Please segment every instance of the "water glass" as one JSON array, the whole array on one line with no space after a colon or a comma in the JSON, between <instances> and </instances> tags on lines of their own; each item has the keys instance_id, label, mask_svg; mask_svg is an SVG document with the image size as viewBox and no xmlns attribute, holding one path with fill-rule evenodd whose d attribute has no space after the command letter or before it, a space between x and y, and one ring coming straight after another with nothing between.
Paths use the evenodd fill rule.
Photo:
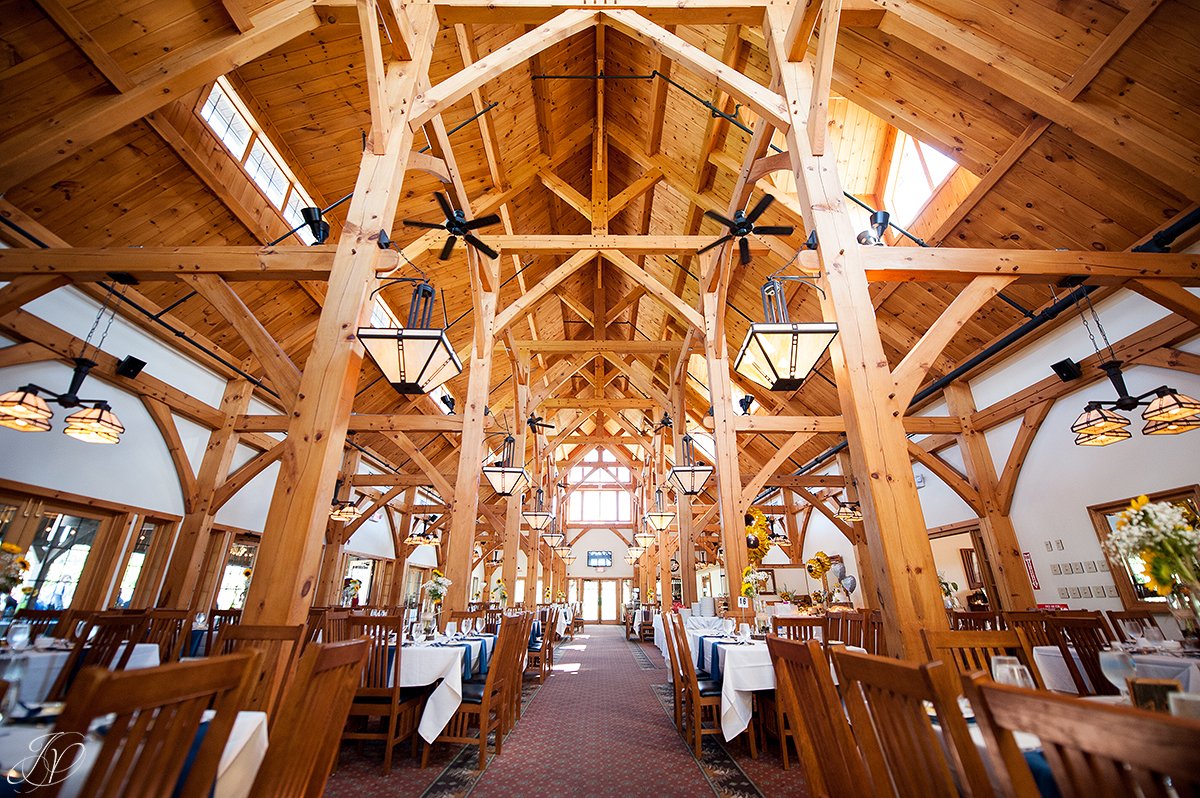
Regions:
<instances>
[{"instance_id":1,"label":"water glass","mask_svg":"<svg viewBox=\"0 0 1200 798\"><path fill-rule=\"evenodd\" d=\"M723 634L726 636L732 636L735 626L735 621L731 618L727 618L723 620L722 627Z\"/></svg>"},{"instance_id":2,"label":"water glass","mask_svg":"<svg viewBox=\"0 0 1200 798\"><path fill-rule=\"evenodd\" d=\"M207 620L207 614L204 612L196 612L194 618L193 628L204 628Z\"/></svg>"},{"instance_id":3,"label":"water glass","mask_svg":"<svg viewBox=\"0 0 1200 798\"><path fill-rule=\"evenodd\" d=\"M11 648L15 651L20 652L28 649L31 643L31 628L29 624L25 622L16 622L10 625L7 635L7 640Z\"/></svg>"},{"instance_id":4,"label":"water glass","mask_svg":"<svg viewBox=\"0 0 1200 798\"><path fill-rule=\"evenodd\" d=\"M1136 667L1132 656L1122 649L1114 648L1107 648L1099 652L1099 659L1101 670L1105 678L1120 691L1121 696L1126 696L1128 692L1126 680L1136 675Z\"/></svg>"}]
</instances>

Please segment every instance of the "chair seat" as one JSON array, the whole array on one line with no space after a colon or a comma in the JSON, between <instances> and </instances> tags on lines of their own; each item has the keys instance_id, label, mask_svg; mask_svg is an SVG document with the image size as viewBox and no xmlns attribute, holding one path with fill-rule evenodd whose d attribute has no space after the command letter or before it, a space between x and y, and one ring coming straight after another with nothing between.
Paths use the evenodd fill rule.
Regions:
<instances>
[{"instance_id":1,"label":"chair seat","mask_svg":"<svg viewBox=\"0 0 1200 798\"><path fill-rule=\"evenodd\" d=\"M708 678L698 679L699 694L703 697L721 696L722 682Z\"/></svg>"},{"instance_id":2,"label":"chair seat","mask_svg":"<svg viewBox=\"0 0 1200 798\"><path fill-rule=\"evenodd\" d=\"M481 704L486 691L486 681L469 681L462 683L462 702L470 704Z\"/></svg>"}]
</instances>

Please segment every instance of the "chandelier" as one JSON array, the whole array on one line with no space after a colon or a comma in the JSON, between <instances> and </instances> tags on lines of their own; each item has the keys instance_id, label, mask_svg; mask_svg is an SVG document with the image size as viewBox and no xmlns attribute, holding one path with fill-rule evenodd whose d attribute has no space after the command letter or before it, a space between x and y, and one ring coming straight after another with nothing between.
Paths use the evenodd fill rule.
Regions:
<instances>
[{"instance_id":1,"label":"chandelier","mask_svg":"<svg viewBox=\"0 0 1200 798\"><path fill-rule=\"evenodd\" d=\"M654 529L660 532L666 530L671 522L675 517L675 513L665 510L663 504L663 491L660 486L655 490L654 497L654 509L644 515L644 519L647 524Z\"/></svg>"},{"instance_id":2,"label":"chandelier","mask_svg":"<svg viewBox=\"0 0 1200 798\"><path fill-rule=\"evenodd\" d=\"M734 369L748 379L772 391L793 391L799 388L828 348L838 332L838 324L831 322L794 323L789 321L782 281L772 277L763 286L761 290L765 321L752 324L735 360Z\"/></svg>"},{"instance_id":3,"label":"chandelier","mask_svg":"<svg viewBox=\"0 0 1200 798\"><path fill-rule=\"evenodd\" d=\"M362 514L354 502L350 500L342 500L333 502L329 517L331 521L347 523L351 523L361 517Z\"/></svg>"},{"instance_id":4,"label":"chandelier","mask_svg":"<svg viewBox=\"0 0 1200 798\"><path fill-rule=\"evenodd\" d=\"M1146 407L1140 416L1146 422L1141 431L1145 435L1173 435L1200 428L1200 401L1164 385L1136 396L1130 395L1121 370L1122 361L1110 360L1099 365L1117 391L1116 400L1087 401L1082 413L1071 426L1071 431L1076 433L1075 444L1081 446L1105 446L1133 437L1127 428L1132 422L1117 410L1128 412L1139 407Z\"/></svg>"},{"instance_id":5,"label":"chandelier","mask_svg":"<svg viewBox=\"0 0 1200 798\"><path fill-rule=\"evenodd\" d=\"M439 545L441 541L439 533L431 528L436 520L436 516L430 515L414 519L413 525L404 543L411 546L426 545ZM496 556L497 552L493 552L493 562L500 562Z\"/></svg>"},{"instance_id":6,"label":"chandelier","mask_svg":"<svg viewBox=\"0 0 1200 798\"><path fill-rule=\"evenodd\" d=\"M686 433L681 440L681 456L682 464L678 464L670 470L669 477L683 494L693 497L703 491L705 484L714 471L712 466L696 463L694 452L694 441L691 435Z\"/></svg>"},{"instance_id":7,"label":"chandelier","mask_svg":"<svg viewBox=\"0 0 1200 798\"><path fill-rule=\"evenodd\" d=\"M544 496L544 492L540 486L536 492L535 509L523 512L523 518L532 530L540 532L547 529L555 517L553 513L543 506Z\"/></svg>"},{"instance_id":8,"label":"chandelier","mask_svg":"<svg viewBox=\"0 0 1200 798\"><path fill-rule=\"evenodd\" d=\"M522 466L514 466L513 462L515 451L515 438L510 434L506 434L500 459L482 469L483 473L496 493L502 496L510 496L523 490L529 483L528 471Z\"/></svg>"},{"instance_id":9,"label":"chandelier","mask_svg":"<svg viewBox=\"0 0 1200 798\"><path fill-rule=\"evenodd\" d=\"M843 501L839 500L837 510L834 516L843 521L849 523L861 522L863 519L860 503L856 501Z\"/></svg>"},{"instance_id":10,"label":"chandelier","mask_svg":"<svg viewBox=\"0 0 1200 798\"><path fill-rule=\"evenodd\" d=\"M462 364L448 339L444 328L434 328L430 326L435 291L429 283L422 280L415 285L406 326L402 328L359 327L357 336L372 360L397 391L404 394L427 393L462 372Z\"/></svg>"}]
</instances>

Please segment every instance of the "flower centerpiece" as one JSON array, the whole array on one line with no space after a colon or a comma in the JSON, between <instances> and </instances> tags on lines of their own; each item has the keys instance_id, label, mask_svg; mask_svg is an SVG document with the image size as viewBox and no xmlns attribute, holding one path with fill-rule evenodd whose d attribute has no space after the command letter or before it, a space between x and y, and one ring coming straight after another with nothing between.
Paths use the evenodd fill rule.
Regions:
<instances>
[{"instance_id":1,"label":"flower centerpiece","mask_svg":"<svg viewBox=\"0 0 1200 798\"><path fill-rule=\"evenodd\" d=\"M955 593L959 590L959 586L957 582L949 581L942 572L938 572L937 576L940 588L944 598L944 604L947 609L951 609L957 604L958 600Z\"/></svg>"},{"instance_id":2,"label":"flower centerpiece","mask_svg":"<svg viewBox=\"0 0 1200 798\"><path fill-rule=\"evenodd\" d=\"M2 543L0 547L0 590L7 594L23 581L24 574L30 570L30 565L23 555L22 549L17 545L10 543Z\"/></svg>"},{"instance_id":3,"label":"flower centerpiece","mask_svg":"<svg viewBox=\"0 0 1200 798\"><path fill-rule=\"evenodd\" d=\"M1143 495L1134 500L1128 509L1118 515L1115 529L1109 534L1105 544L1109 551L1136 571L1139 561L1146 586L1168 599L1173 611L1185 632L1195 634L1200 625L1200 529L1193 513L1184 505L1170 502L1151 502Z\"/></svg>"},{"instance_id":4,"label":"flower centerpiece","mask_svg":"<svg viewBox=\"0 0 1200 798\"><path fill-rule=\"evenodd\" d=\"M769 576L766 572L760 571L753 565L749 565L743 570L742 579L742 584L740 594L752 600L758 596L765 585Z\"/></svg>"},{"instance_id":5,"label":"flower centerpiece","mask_svg":"<svg viewBox=\"0 0 1200 798\"><path fill-rule=\"evenodd\" d=\"M342 606L353 606L353 603L357 597L362 585L361 581L356 579L348 579L345 584L342 591Z\"/></svg>"},{"instance_id":6,"label":"flower centerpiece","mask_svg":"<svg viewBox=\"0 0 1200 798\"><path fill-rule=\"evenodd\" d=\"M445 576L444 573L437 569L433 569L431 579L422 585L422 588L426 590L429 597L435 605L441 604L452 581Z\"/></svg>"},{"instance_id":7,"label":"flower centerpiece","mask_svg":"<svg viewBox=\"0 0 1200 798\"><path fill-rule=\"evenodd\" d=\"M556 593L556 601L559 603L565 603L566 599L566 594L561 590Z\"/></svg>"},{"instance_id":8,"label":"flower centerpiece","mask_svg":"<svg viewBox=\"0 0 1200 798\"><path fill-rule=\"evenodd\" d=\"M497 601L503 605L508 598L507 590L503 582L500 582L492 588L491 595L493 600Z\"/></svg>"},{"instance_id":9,"label":"flower centerpiece","mask_svg":"<svg viewBox=\"0 0 1200 798\"><path fill-rule=\"evenodd\" d=\"M748 559L752 567L760 564L772 545L768 536L768 523L765 515L760 509L752 507L745 515L747 549Z\"/></svg>"}]
</instances>

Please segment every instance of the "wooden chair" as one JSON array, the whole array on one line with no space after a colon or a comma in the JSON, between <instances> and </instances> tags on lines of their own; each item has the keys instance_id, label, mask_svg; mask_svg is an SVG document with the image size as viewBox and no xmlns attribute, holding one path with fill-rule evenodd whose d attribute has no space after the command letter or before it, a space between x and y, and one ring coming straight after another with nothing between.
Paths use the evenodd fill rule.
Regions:
<instances>
[{"instance_id":1,"label":"wooden chair","mask_svg":"<svg viewBox=\"0 0 1200 798\"><path fill-rule=\"evenodd\" d=\"M1065 663L1080 696L1095 695L1119 695L1119 689L1104 677L1100 664L1100 651L1108 647L1111 641L1102 617L1098 612L1092 617L1052 617L1047 620L1047 626L1062 654Z\"/></svg>"},{"instance_id":2,"label":"wooden chair","mask_svg":"<svg viewBox=\"0 0 1200 798\"><path fill-rule=\"evenodd\" d=\"M522 711L522 697L523 677L528 645L535 617L533 613L519 612L505 616L504 623L518 626L518 633L506 638L514 641L501 650L497 637L497 647L489 667L502 667L504 674L503 700L505 708L504 729L508 729L520 719ZM482 684L486 683L487 674L475 677L472 681Z\"/></svg>"},{"instance_id":3,"label":"wooden chair","mask_svg":"<svg viewBox=\"0 0 1200 798\"><path fill-rule=\"evenodd\" d=\"M455 611L450 613L448 620L455 623L458 631L464 631L464 624L471 630L475 629L477 624L486 617L483 612L473 611Z\"/></svg>"},{"instance_id":4,"label":"wooden chair","mask_svg":"<svg viewBox=\"0 0 1200 798\"><path fill-rule=\"evenodd\" d=\"M77 755L93 721L111 713L115 715L79 793L98 798L155 798L174 794L186 798L202 798L212 791L219 762L259 656L250 653L123 672L89 667L78 675L43 753L27 776L28 783L47 785L36 790L38 796L56 796L63 785L62 774ZM181 785L177 787L205 713L211 707L215 710Z\"/></svg>"},{"instance_id":5,"label":"wooden chair","mask_svg":"<svg viewBox=\"0 0 1200 798\"><path fill-rule=\"evenodd\" d=\"M100 613L89 622L88 631L78 638L48 694L48 701L62 701L83 667L98 667L119 671L125 669L137 643L144 638L148 619L144 616Z\"/></svg>"},{"instance_id":6,"label":"wooden chair","mask_svg":"<svg viewBox=\"0 0 1200 798\"><path fill-rule=\"evenodd\" d=\"M190 616L189 610L154 609L147 612L147 624L145 642L157 644L159 648L160 662L164 664L177 661L181 655L185 637L184 630Z\"/></svg>"},{"instance_id":7,"label":"wooden chair","mask_svg":"<svg viewBox=\"0 0 1200 798\"><path fill-rule=\"evenodd\" d=\"M542 683L547 675L551 672L553 645L552 640L557 619L557 607L550 607L541 620L541 634L535 641L528 644L525 670L535 672L538 682Z\"/></svg>"},{"instance_id":8,"label":"wooden chair","mask_svg":"<svg viewBox=\"0 0 1200 798\"><path fill-rule=\"evenodd\" d=\"M366 638L369 648L362 674L349 710L346 730L342 734L342 740L365 740L382 741L384 746L383 774L390 773L394 747L406 739L412 739L415 748L415 735L425 698L424 694L409 696L401 691L402 642L404 638L403 618L395 616L377 616L348 619L349 635L354 638ZM371 718L381 718L380 728L374 731L369 726Z\"/></svg>"},{"instance_id":9,"label":"wooden chair","mask_svg":"<svg viewBox=\"0 0 1200 798\"><path fill-rule=\"evenodd\" d=\"M205 637L205 647L204 652L206 656L215 651L214 644L222 628L226 625L240 623L242 610L238 609L220 610L214 608L208 614L208 627Z\"/></svg>"},{"instance_id":10,"label":"wooden chair","mask_svg":"<svg viewBox=\"0 0 1200 798\"><path fill-rule=\"evenodd\" d=\"M637 639L637 625L639 618L639 610L630 605L626 605L624 611L624 621L625 635L627 640L632 640Z\"/></svg>"},{"instance_id":11,"label":"wooden chair","mask_svg":"<svg viewBox=\"0 0 1200 798\"><path fill-rule=\"evenodd\" d=\"M463 682L462 702L449 722L435 741L479 746L477 769L482 770L486 765L489 736L494 732L496 754L501 755L504 734L508 724L508 713L512 694L510 688L513 677L513 655L527 644L527 637L522 640L521 636L527 634L527 625L518 620L500 623L496 648L500 667L490 667L483 682L473 681ZM431 744L423 748L421 766L426 767ZM472 728L478 730L477 737L471 735ZM543 634L543 642L549 638Z\"/></svg>"},{"instance_id":12,"label":"wooden chair","mask_svg":"<svg viewBox=\"0 0 1200 798\"><path fill-rule=\"evenodd\" d=\"M832 676L831 667L820 643L814 640L796 641L774 636L766 638L776 677L776 700L787 721L781 740L781 747L785 753L789 738L794 743L805 774L809 794L813 796L873 795L867 770L853 736Z\"/></svg>"},{"instance_id":13,"label":"wooden chair","mask_svg":"<svg viewBox=\"0 0 1200 798\"><path fill-rule=\"evenodd\" d=\"M1024 755L1014 740L1014 732L1025 732L1038 736L1055 782L1064 798L1112 798L1135 795L1157 798L1200 794L1200 722L1126 707L1087 702L1047 692L995 684L980 674L968 682L968 690L1001 793L1006 796L1035 796L1040 794Z\"/></svg>"},{"instance_id":14,"label":"wooden chair","mask_svg":"<svg viewBox=\"0 0 1200 798\"><path fill-rule=\"evenodd\" d=\"M340 642L351 638L350 623L353 617L348 609L338 608L332 608L325 613L323 621L323 628L321 638L322 642Z\"/></svg>"},{"instance_id":15,"label":"wooden chair","mask_svg":"<svg viewBox=\"0 0 1200 798\"><path fill-rule=\"evenodd\" d=\"M639 620L637 628L637 639L641 642L654 642L653 618L657 612L658 604L644 604L639 613Z\"/></svg>"},{"instance_id":16,"label":"wooden chair","mask_svg":"<svg viewBox=\"0 0 1200 798\"><path fill-rule=\"evenodd\" d=\"M696 671L695 660L682 624L672 624L684 689L686 693L685 702L686 712L684 719L697 759L701 754L702 736L707 735L722 734L720 705L721 701L721 682L708 678L699 678ZM753 732L750 737L752 755L757 756ZM706 715L711 725L705 726Z\"/></svg>"},{"instance_id":17,"label":"wooden chair","mask_svg":"<svg viewBox=\"0 0 1200 798\"><path fill-rule=\"evenodd\" d=\"M887 644L883 625L882 614L880 610L872 610L864 613L865 617L862 642L861 646L870 654L887 655Z\"/></svg>"},{"instance_id":18,"label":"wooden chair","mask_svg":"<svg viewBox=\"0 0 1200 798\"><path fill-rule=\"evenodd\" d=\"M582 614L582 604L577 602L573 605L572 622L572 627L571 631L572 635L580 633L584 630L584 622Z\"/></svg>"},{"instance_id":19,"label":"wooden chair","mask_svg":"<svg viewBox=\"0 0 1200 798\"><path fill-rule=\"evenodd\" d=\"M921 630L926 652L930 660L939 660L956 671L959 676L966 676L978 671L991 672L991 657L996 656L1017 656L1029 670L1038 688L1045 689L1044 682L1034 660L1031 648L1023 630L1019 629L999 631L941 631Z\"/></svg>"},{"instance_id":20,"label":"wooden chair","mask_svg":"<svg viewBox=\"0 0 1200 798\"><path fill-rule=\"evenodd\" d=\"M325 607L310 607L306 618L304 638L304 646L306 647L311 644L321 642L322 633L324 628L324 620L329 608Z\"/></svg>"},{"instance_id":21,"label":"wooden chair","mask_svg":"<svg viewBox=\"0 0 1200 798\"><path fill-rule=\"evenodd\" d=\"M500 626L503 615L503 611L498 606L490 607L485 612L485 627L484 631L489 634L497 634Z\"/></svg>"},{"instance_id":22,"label":"wooden chair","mask_svg":"<svg viewBox=\"0 0 1200 798\"><path fill-rule=\"evenodd\" d=\"M1003 630L1005 627L1002 613L990 611L966 611L956 610L949 613L950 630L967 631L990 631Z\"/></svg>"},{"instance_id":23,"label":"wooden chair","mask_svg":"<svg viewBox=\"0 0 1200 798\"><path fill-rule=\"evenodd\" d=\"M861 611L853 611L840 613L840 627L837 635L830 629L830 640L840 640L849 646L863 647L863 643L867 614Z\"/></svg>"},{"instance_id":24,"label":"wooden chair","mask_svg":"<svg viewBox=\"0 0 1200 798\"><path fill-rule=\"evenodd\" d=\"M676 613L663 613L663 627L668 653L668 662L671 669L672 677L674 721L677 728L682 735L684 728L684 705L685 701L684 678L676 646L674 625L680 621Z\"/></svg>"},{"instance_id":25,"label":"wooden chair","mask_svg":"<svg viewBox=\"0 0 1200 798\"><path fill-rule=\"evenodd\" d=\"M21 608L16 611L13 618L13 623L25 622L30 626L30 642L35 641L38 637L51 631L64 615L64 610L42 610L27 608Z\"/></svg>"},{"instance_id":26,"label":"wooden chair","mask_svg":"<svg viewBox=\"0 0 1200 798\"><path fill-rule=\"evenodd\" d=\"M1131 610L1119 611L1109 610L1107 613L1111 627L1121 642L1132 642L1135 636L1145 635L1146 630L1154 629L1162 634L1162 630L1157 620L1155 611L1149 610Z\"/></svg>"},{"instance_id":27,"label":"wooden chair","mask_svg":"<svg viewBox=\"0 0 1200 798\"><path fill-rule=\"evenodd\" d=\"M776 636L791 640L816 640L822 643L829 638L827 618L823 616L816 616L786 617L774 616L771 621L772 625L772 633Z\"/></svg>"},{"instance_id":28,"label":"wooden chair","mask_svg":"<svg viewBox=\"0 0 1200 798\"><path fill-rule=\"evenodd\" d=\"M248 696L245 709L267 712L273 727L279 701L290 678L302 645L304 627L300 625L246 625L240 624L225 624L217 639L214 654L230 654L254 648L262 652L260 670Z\"/></svg>"},{"instance_id":29,"label":"wooden chair","mask_svg":"<svg viewBox=\"0 0 1200 798\"><path fill-rule=\"evenodd\" d=\"M1002 617L1007 629L1020 629L1024 631L1031 647L1057 645L1048 630L1046 624L1050 614L1040 611L1003 612Z\"/></svg>"},{"instance_id":30,"label":"wooden chair","mask_svg":"<svg viewBox=\"0 0 1200 798\"><path fill-rule=\"evenodd\" d=\"M877 795L959 797L959 784L965 795L986 798L993 795L992 785L957 701L959 693L950 674L941 663L920 664L853 652L835 645L832 655L855 738L866 762ZM932 703L941 732L935 729L925 704Z\"/></svg>"},{"instance_id":31,"label":"wooden chair","mask_svg":"<svg viewBox=\"0 0 1200 798\"><path fill-rule=\"evenodd\" d=\"M259 768L251 794L257 798L308 798L322 795L336 757L339 741L369 648L365 639L344 642L309 645L300 659L294 676L279 707L276 727L291 731L274 736ZM314 718L322 720L315 730L311 724Z\"/></svg>"}]
</instances>

